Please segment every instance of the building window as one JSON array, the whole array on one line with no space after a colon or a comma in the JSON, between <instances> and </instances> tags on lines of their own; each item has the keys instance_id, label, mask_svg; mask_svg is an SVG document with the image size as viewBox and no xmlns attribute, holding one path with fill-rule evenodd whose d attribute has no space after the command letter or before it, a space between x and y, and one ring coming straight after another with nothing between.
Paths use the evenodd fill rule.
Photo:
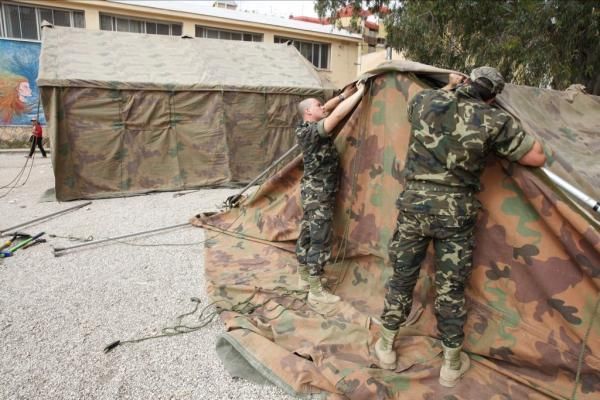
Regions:
<instances>
[{"instance_id":1,"label":"building window","mask_svg":"<svg viewBox=\"0 0 600 400\"><path fill-rule=\"evenodd\" d=\"M4 37L31 40L40 40L41 34L40 26L44 20L58 26L85 28L85 23L84 12L80 11L52 8L40 7L4 2L0 2L0 37Z\"/></svg>"},{"instance_id":2,"label":"building window","mask_svg":"<svg viewBox=\"0 0 600 400\"><path fill-rule=\"evenodd\" d=\"M162 21L153 21L137 19L124 16L117 16L102 14L100 14L100 30L139 33L153 34L162 35L181 36L182 32L182 24Z\"/></svg>"},{"instance_id":3,"label":"building window","mask_svg":"<svg viewBox=\"0 0 600 400\"><path fill-rule=\"evenodd\" d=\"M309 60L315 67L322 69L328 69L329 65L329 53L330 45L325 43L311 42L295 39L275 36L275 43L284 43L291 42L305 58Z\"/></svg>"},{"instance_id":4,"label":"building window","mask_svg":"<svg viewBox=\"0 0 600 400\"><path fill-rule=\"evenodd\" d=\"M229 30L219 29L211 27L196 25L195 28L195 36L201 38L206 38L228 40L250 41L257 42L263 42L263 34L248 32Z\"/></svg>"}]
</instances>

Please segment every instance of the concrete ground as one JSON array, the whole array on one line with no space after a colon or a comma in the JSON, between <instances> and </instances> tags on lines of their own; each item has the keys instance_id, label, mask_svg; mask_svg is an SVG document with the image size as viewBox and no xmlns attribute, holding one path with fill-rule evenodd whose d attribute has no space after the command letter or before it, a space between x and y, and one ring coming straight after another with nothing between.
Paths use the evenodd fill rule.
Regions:
<instances>
[{"instance_id":1,"label":"concrete ground","mask_svg":"<svg viewBox=\"0 0 600 400\"><path fill-rule=\"evenodd\" d=\"M215 338L224 331L220 319L193 333L120 346L107 354L102 351L106 345L118 339L133 339L159 333L163 327L173 326L176 317L193 309L192 297L198 297L205 306L208 302L205 288L202 240L205 234L201 228L185 227L150 236L73 251L61 257L53 257L52 247L64 247L79 243L75 238L99 239L183 223L200 211L214 210L228 196L239 191L232 189L208 189L178 197L172 192L124 198L94 200L90 206L18 230L33 234L43 231L48 242L17 251L14 256L0 261L0 399L292 399L275 386L262 386L230 377L215 353ZM50 159L37 155L26 184L10 190L6 185L19 173L25 162L22 152L1 152L0 160L0 230L83 203L79 201L64 203L38 201L43 193L55 185ZM19 184L23 182L29 170L27 168Z\"/></svg>"}]
</instances>

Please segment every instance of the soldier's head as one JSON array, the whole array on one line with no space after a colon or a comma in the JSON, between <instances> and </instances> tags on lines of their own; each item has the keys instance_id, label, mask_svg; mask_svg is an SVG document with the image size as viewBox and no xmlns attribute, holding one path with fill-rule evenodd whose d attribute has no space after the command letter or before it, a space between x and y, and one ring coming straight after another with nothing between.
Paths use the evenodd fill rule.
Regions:
<instances>
[{"instance_id":1,"label":"soldier's head","mask_svg":"<svg viewBox=\"0 0 600 400\"><path fill-rule=\"evenodd\" d=\"M471 84L479 93L484 101L490 101L494 99L497 94L501 93L504 88L505 83L504 79L498 70L492 67L484 66L473 69L470 75Z\"/></svg>"},{"instance_id":2,"label":"soldier's head","mask_svg":"<svg viewBox=\"0 0 600 400\"><path fill-rule=\"evenodd\" d=\"M304 122L314 122L319 121L325 117L325 112L321 103L318 99L313 98L309 98L304 100L298 104L298 111Z\"/></svg>"}]
</instances>

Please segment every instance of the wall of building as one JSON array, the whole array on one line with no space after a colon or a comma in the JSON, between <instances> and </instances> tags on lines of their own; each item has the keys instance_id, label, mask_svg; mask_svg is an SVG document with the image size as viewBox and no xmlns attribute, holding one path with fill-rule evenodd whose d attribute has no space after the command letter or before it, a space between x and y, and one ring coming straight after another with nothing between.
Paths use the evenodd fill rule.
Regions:
<instances>
[{"instance_id":1,"label":"wall of building","mask_svg":"<svg viewBox=\"0 0 600 400\"><path fill-rule=\"evenodd\" d=\"M322 70L322 75L324 75L338 87L342 87L356 76L360 45L360 40L325 34L319 32L301 31L284 27L278 27L250 22L231 20L208 16L131 5L100 0L24 0L20 3L29 3L34 5L85 11L85 28L99 30L100 13L120 15L160 21L182 23L182 33L194 37L196 24L224 29L239 30L250 32L262 33L264 42L273 44L275 36L283 36L297 39L330 44L330 61L328 70Z\"/></svg>"},{"instance_id":2,"label":"wall of building","mask_svg":"<svg viewBox=\"0 0 600 400\"><path fill-rule=\"evenodd\" d=\"M262 34L264 43L274 43L275 35L305 41L330 44L330 56L327 69L319 69L319 74L339 89L354 79L358 70L362 44L360 39L331 34L238 20L233 20L210 16L131 5L100 0L5 0L11 4L19 4L70 10L84 12L85 29L100 30L100 13L138 18L143 20L160 21L181 24L183 34L194 37L196 25ZM0 96L0 141L26 140L29 134L31 117L37 116L41 123L45 124L43 111L39 106L39 93L36 83L40 45L40 41L0 37L0 92L5 93L18 91L18 101L5 101L4 95Z\"/></svg>"}]
</instances>

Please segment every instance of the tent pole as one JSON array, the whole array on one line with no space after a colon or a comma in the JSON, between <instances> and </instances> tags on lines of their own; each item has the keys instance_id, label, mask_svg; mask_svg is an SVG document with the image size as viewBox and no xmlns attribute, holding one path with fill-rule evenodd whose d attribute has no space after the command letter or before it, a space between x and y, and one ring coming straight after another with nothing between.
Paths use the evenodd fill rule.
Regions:
<instances>
[{"instance_id":1,"label":"tent pole","mask_svg":"<svg viewBox=\"0 0 600 400\"><path fill-rule=\"evenodd\" d=\"M115 237L112 237L84 243L63 248L59 247L53 248L53 253L55 257L62 255L61 253L74 249L89 246L111 241L152 233L175 228L182 227L191 224L188 222L160 228L128 234Z\"/></svg>"},{"instance_id":2,"label":"tent pole","mask_svg":"<svg viewBox=\"0 0 600 400\"><path fill-rule=\"evenodd\" d=\"M261 173L249 183L238 193L227 198L224 203L225 207L232 208L237 206L240 200L243 193L245 192L268 173L283 160L300 146L296 144L276 160L265 170Z\"/></svg>"},{"instance_id":3,"label":"tent pole","mask_svg":"<svg viewBox=\"0 0 600 400\"><path fill-rule=\"evenodd\" d=\"M4 236L8 232L16 228L22 227L43 220L47 219L51 217L72 211L87 206L93 202L89 201L88 202L69 208L60 211L41 217L37 218L27 222L23 223L4 229L0 231L0 236Z\"/></svg>"},{"instance_id":4,"label":"tent pole","mask_svg":"<svg viewBox=\"0 0 600 400\"><path fill-rule=\"evenodd\" d=\"M576 188L546 168L542 167L541 170L556 184L562 189L578 199L583 202L591 208L597 213L600 213L600 203L580 190Z\"/></svg>"}]
</instances>

